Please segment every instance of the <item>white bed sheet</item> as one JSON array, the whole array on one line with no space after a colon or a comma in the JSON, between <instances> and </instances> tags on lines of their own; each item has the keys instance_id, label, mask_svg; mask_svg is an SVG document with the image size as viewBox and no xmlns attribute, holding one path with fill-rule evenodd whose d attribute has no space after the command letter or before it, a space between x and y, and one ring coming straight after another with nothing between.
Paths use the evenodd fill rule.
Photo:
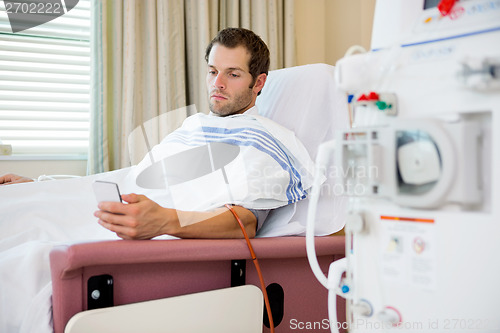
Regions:
<instances>
[{"instance_id":1,"label":"white bed sheet","mask_svg":"<svg viewBox=\"0 0 500 333\"><path fill-rule=\"evenodd\" d=\"M92 183L94 179L111 177L118 178L129 171L125 169L109 174L72 179L5 186L0 188L0 206L2 212L0 216L0 332L52 332L50 295L52 291L50 282L49 253L53 246L57 244L74 242L116 239L116 236L100 226L93 214L96 209L96 202L94 197L85 193L92 193Z\"/></svg>"}]
</instances>

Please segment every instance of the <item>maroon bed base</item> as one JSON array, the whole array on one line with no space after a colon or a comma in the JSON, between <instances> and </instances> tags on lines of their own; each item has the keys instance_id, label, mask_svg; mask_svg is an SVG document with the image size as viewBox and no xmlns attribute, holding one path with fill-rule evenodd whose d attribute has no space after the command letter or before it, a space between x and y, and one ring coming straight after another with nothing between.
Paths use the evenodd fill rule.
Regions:
<instances>
[{"instance_id":1,"label":"maroon bed base","mask_svg":"<svg viewBox=\"0 0 500 333\"><path fill-rule=\"evenodd\" d=\"M260 285L245 241L237 239L219 240L181 240L127 241L123 240L83 243L55 247L50 254L50 259L53 289L53 321L55 333L62 333L68 320L76 313L97 307L126 304L187 294L245 284ZM327 319L327 290L316 280L308 264L304 237L254 238L252 244L259 260L270 295L276 332L290 332L302 327L314 325L324 327ZM316 249L320 265L326 274L331 261L344 257L344 236L316 237ZM338 299L338 318L345 318L345 301ZM100 290L100 295L92 295L92 290ZM264 333L269 329L264 325Z\"/></svg>"}]
</instances>

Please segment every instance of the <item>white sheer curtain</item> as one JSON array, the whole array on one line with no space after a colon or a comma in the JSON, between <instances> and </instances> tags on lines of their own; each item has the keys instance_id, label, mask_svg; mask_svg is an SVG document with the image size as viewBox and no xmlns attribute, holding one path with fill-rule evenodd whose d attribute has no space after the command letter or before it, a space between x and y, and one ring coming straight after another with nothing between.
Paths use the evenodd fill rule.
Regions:
<instances>
[{"instance_id":1,"label":"white sheer curtain","mask_svg":"<svg viewBox=\"0 0 500 333\"><path fill-rule=\"evenodd\" d=\"M196 112L209 112L205 84L206 65L204 58L206 46L219 30L228 27L243 27L255 31L268 44L271 54L271 70L295 65L294 0L288 0L101 0L93 0L93 31L91 132L88 170L90 174L122 168L136 163L147 153L148 149L177 127L189 115Z\"/></svg>"}]
</instances>

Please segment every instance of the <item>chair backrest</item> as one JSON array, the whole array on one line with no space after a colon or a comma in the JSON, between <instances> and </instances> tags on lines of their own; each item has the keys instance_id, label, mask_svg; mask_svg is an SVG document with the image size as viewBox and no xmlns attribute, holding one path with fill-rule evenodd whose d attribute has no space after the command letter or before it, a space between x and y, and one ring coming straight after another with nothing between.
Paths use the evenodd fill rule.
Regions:
<instances>
[{"instance_id":1,"label":"chair backrest","mask_svg":"<svg viewBox=\"0 0 500 333\"><path fill-rule=\"evenodd\" d=\"M349 128L349 117L347 105L347 98L341 91L337 89L334 77L335 67L327 64L310 64L271 71L261 94L257 99L257 105L261 114L292 130L305 146L314 161L319 145L323 142L333 139L335 131ZM321 235L329 234L339 230L344 226L346 198L339 195L341 191L336 186L332 174L335 170L330 169L328 180L324 183L318 209L318 213L316 225L316 234ZM308 200L304 200L296 204L281 208L272 212L258 236L276 236L276 232L287 233L287 227L290 234L300 231L301 226L305 226L306 221ZM286 226L283 221L287 219L291 221Z\"/></svg>"}]
</instances>

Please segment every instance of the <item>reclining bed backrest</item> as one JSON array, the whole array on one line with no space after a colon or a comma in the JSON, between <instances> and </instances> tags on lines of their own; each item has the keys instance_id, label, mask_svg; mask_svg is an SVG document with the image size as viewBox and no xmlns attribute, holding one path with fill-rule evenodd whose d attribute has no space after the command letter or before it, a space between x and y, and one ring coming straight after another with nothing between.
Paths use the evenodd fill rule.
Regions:
<instances>
[{"instance_id":1,"label":"reclining bed backrest","mask_svg":"<svg viewBox=\"0 0 500 333\"><path fill-rule=\"evenodd\" d=\"M318 146L323 142L333 139L335 131L348 128L349 124L346 97L336 86L334 76L334 66L323 64L312 64L271 71L261 94L257 99L257 104L260 114L273 120L292 131L302 141L314 161L317 154ZM339 196L333 177L328 177L324 185L319 203L316 225L316 233L323 235L334 233L344 227L346 198ZM270 215L259 235L273 236L271 229L277 230L282 227L283 215L293 214L292 220L305 226L306 221L308 200L304 200L296 204L284 207L273 211ZM329 176L335 173L330 171Z\"/></svg>"}]
</instances>

